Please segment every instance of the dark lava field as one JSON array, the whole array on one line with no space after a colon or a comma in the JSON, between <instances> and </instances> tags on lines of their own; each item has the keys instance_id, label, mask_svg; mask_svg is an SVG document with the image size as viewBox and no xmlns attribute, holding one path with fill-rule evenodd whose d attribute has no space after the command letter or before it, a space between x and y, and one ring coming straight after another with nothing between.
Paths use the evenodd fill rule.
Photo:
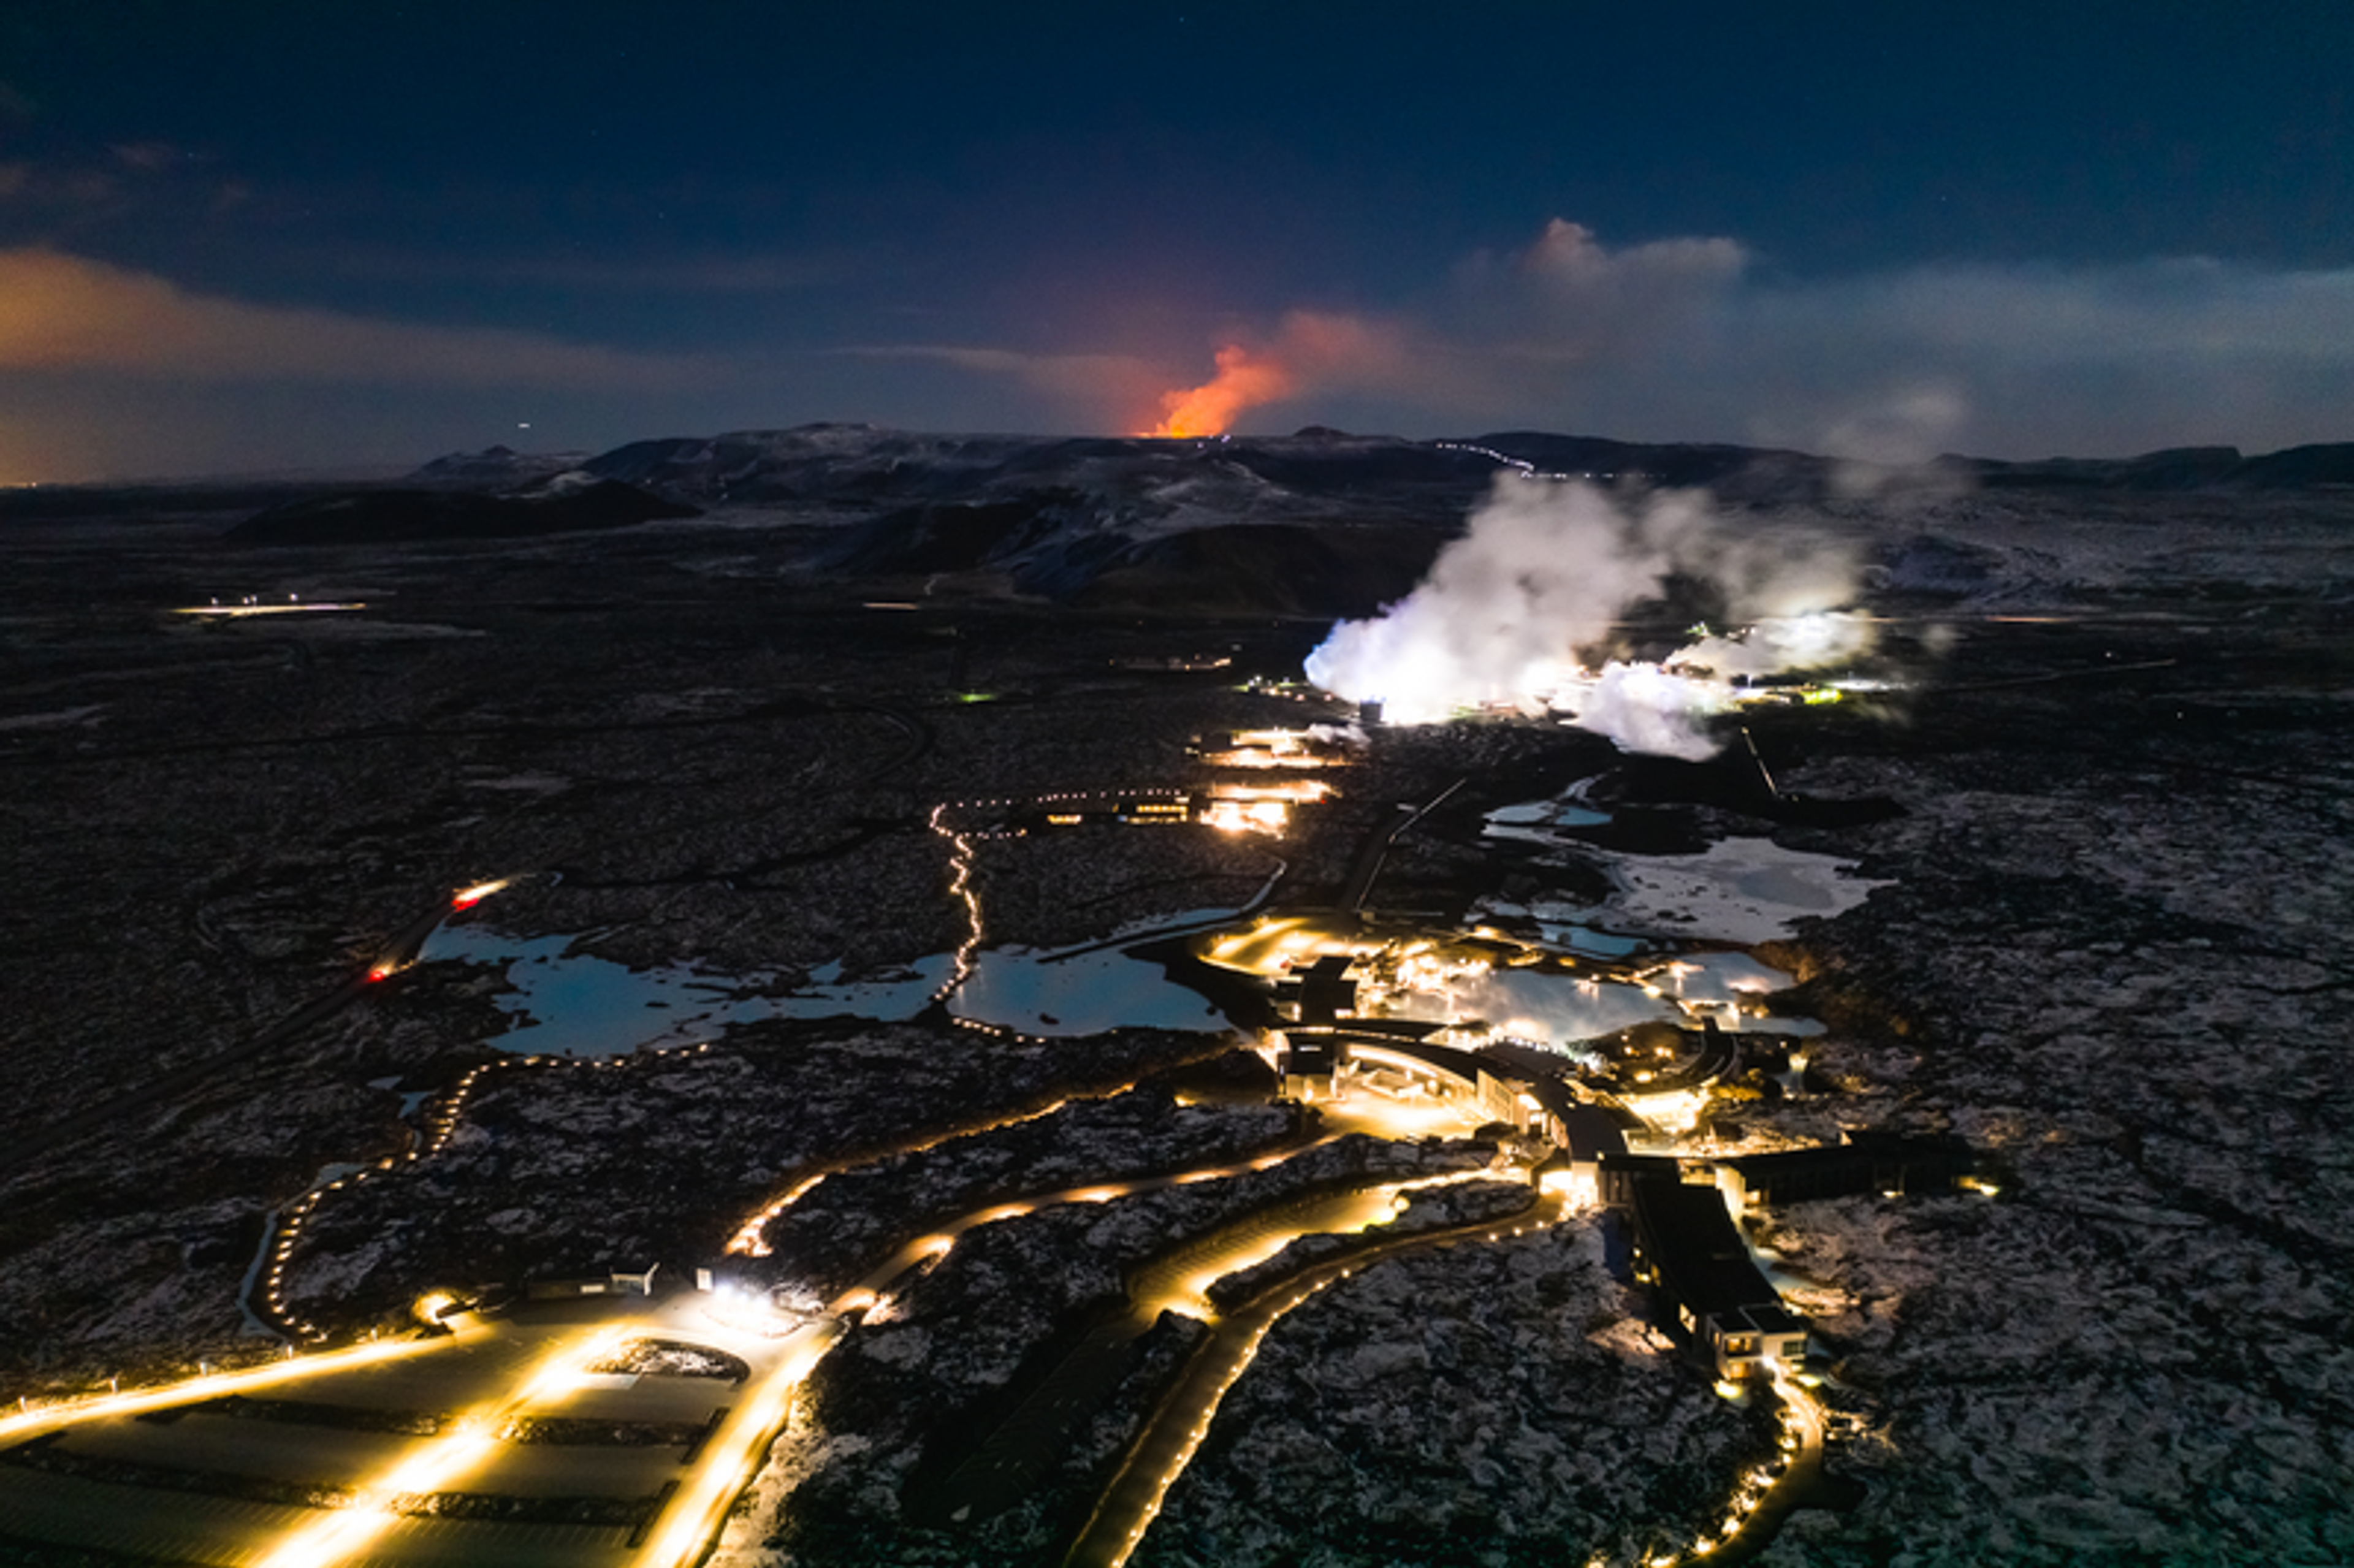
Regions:
<instances>
[{"instance_id":1,"label":"dark lava field","mask_svg":"<svg viewBox=\"0 0 2354 1568\"><path fill-rule=\"evenodd\" d=\"M2342 1563L2354 1552L2354 1140L2340 1098L2354 988L2354 501L2342 449L2107 464L1952 464L1867 487L1799 455L1494 436L1454 446L1338 436L1225 442L967 440L822 426L543 458L493 451L436 462L398 483L13 492L0 500L0 1404L282 1353L247 1288L272 1214L334 1167L432 1151L314 1223L286 1272L292 1309L329 1338L398 1328L420 1290L625 1266L687 1277L786 1184L827 1171L823 1206L776 1227L763 1283L833 1289L924 1227L1011 1193L1290 1153L1315 1134L1224 1024L1003 1039L924 1011L885 1020L789 1010L607 1066L517 1065L497 968L440 958L366 980L474 882L514 879L473 916L641 970L688 965L772 999L907 979L970 935L933 813L945 803L1202 787L1227 733L1357 718L1299 675L1328 631L1410 591L1508 458L1612 486L1698 486L1753 546L1803 532L1844 542L1882 632L1869 694L1747 720L1776 798L1740 743L1708 763L1627 758L1590 732L1512 715L1369 730L1334 794L1273 838L1173 826L981 842L972 882L989 942L1056 948L1206 909L1330 903L1396 807L1453 793L1391 847L1373 902L1437 923L1607 891L1610 866L1747 839L1850 863L1871 896L1755 948L1798 983L1776 1010L1822 1022L1798 1087L1717 1103L1703 1132L1727 1151L1834 1140L1856 1127L1959 1135L1999 1191L1790 1204L1760 1227L1833 1384L1838 1506L1796 1511L1753 1560L1766 1564ZM1511 1242L1402 1254L1321 1291L1271 1330L1136 1554L1142 1565L1627 1562L1689 1539L1769 1435L1648 1321L1613 1221L1591 1213ZM940 1518L926 1501L1140 1270L1177 1245L1355 1175L1484 1166L1490 1145L1364 1139L1331 1142L1248 1181L1172 1187L990 1225L843 1342L814 1379L714 1561L737 1563L1055 1563L1201 1326L1170 1316L1138 1340L1022 1505L981 1520ZM1609 856L1565 857L1484 840L1485 813L1584 780L1621 823ZM1637 647L1682 609L1670 584L1621 629Z\"/></svg>"}]
</instances>

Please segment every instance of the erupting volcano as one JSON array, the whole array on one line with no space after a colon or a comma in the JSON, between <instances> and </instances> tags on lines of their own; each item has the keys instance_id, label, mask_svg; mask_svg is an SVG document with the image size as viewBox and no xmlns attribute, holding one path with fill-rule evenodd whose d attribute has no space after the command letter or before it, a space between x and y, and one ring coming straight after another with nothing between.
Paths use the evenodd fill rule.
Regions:
<instances>
[{"instance_id":1,"label":"erupting volcano","mask_svg":"<svg viewBox=\"0 0 2354 1568\"><path fill-rule=\"evenodd\" d=\"M1289 397L1296 387L1295 378L1280 363L1235 344L1220 348L1215 356L1217 373L1211 381L1196 387L1173 389L1162 395L1163 421L1145 434L1149 437L1176 439L1215 436L1225 433L1243 409Z\"/></svg>"}]
</instances>

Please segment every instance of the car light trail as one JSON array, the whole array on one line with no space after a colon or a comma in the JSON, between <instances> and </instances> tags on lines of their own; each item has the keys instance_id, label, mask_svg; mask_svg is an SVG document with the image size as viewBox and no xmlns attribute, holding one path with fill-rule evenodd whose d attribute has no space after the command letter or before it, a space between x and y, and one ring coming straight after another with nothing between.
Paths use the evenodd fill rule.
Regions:
<instances>
[{"instance_id":1,"label":"car light trail","mask_svg":"<svg viewBox=\"0 0 2354 1568\"><path fill-rule=\"evenodd\" d=\"M451 908L461 910L470 908L485 898L506 888L510 884L509 879L493 879L461 889L451 895Z\"/></svg>"},{"instance_id":2,"label":"car light trail","mask_svg":"<svg viewBox=\"0 0 2354 1568\"><path fill-rule=\"evenodd\" d=\"M224 605L216 600L206 605L176 608L171 612L182 616L229 619L286 614L358 611L367 608L364 601L305 601L291 597L283 603L263 601L257 596L248 596L237 604Z\"/></svg>"}]
</instances>

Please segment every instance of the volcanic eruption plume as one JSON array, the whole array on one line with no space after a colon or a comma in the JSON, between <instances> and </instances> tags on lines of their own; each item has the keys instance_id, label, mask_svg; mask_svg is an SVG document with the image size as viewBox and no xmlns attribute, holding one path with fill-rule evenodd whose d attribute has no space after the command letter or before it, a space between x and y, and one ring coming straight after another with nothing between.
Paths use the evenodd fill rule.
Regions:
<instances>
[{"instance_id":1,"label":"volcanic eruption plume","mask_svg":"<svg viewBox=\"0 0 2354 1568\"><path fill-rule=\"evenodd\" d=\"M1837 609L1854 599L1853 563L1837 547L1777 528L1772 540L1731 530L1699 493L1666 492L1621 503L1591 483L1503 474L1471 516L1468 532L1441 549L1424 582L1373 620L1341 623L1306 662L1310 680L1345 699L1382 701L1388 722L1427 723L1483 704L1558 711L1628 749L1701 759L1718 749L1704 721L1734 703L1738 680L1843 662L1868 650L1872 629L1868 618ZM1748 629L1732 636L1705 635L1659 662L1610 660L1596 673L1580 664L1581 653L1606 647L1626 608L1662 594L1672 578L1705 583Z\"/></svg>"},{"instance_id":2,"label":"volcanic eruption plume","mask_svg":"<svg viewBox=\"0 0 2354 1568\"><path fill-rule=\"evenodd\" d=\"M1163 421L1146 434L1159 439L1214 436L1224 433L1243 409L1288 397L1296 389L1295 378L1282 364L1262 354L1257 355L1237 344L1228 344L1216 352L1217 375L1206 384L1189 389L1174 389L1162 395Z\"/></svg>"}]
</instances>

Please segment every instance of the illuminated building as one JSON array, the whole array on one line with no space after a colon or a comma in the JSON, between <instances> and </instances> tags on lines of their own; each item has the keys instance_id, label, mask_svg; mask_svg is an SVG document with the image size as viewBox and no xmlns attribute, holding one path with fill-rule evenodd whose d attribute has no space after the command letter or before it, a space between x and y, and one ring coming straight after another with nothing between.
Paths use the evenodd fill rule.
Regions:
<instances>
[{"instance_id":1,"label":"illuminated building","mask_svg":"<svg viewBox=\"0 0 2354 1568\"><path fill-rule=\"evenodd\" d=\"M1776 1365L1795 1362L1804 1357L1808 1330L1805 1319L1791 1312L1755 1265L1718 1190L1647 1170L1625 1184L1634 1234L1634 1265L1638 1279L1657 1288L1695 1345L1710 1351L1720 1377L1734 1381L1772 1374Z\"/></svg>"},{"instance_id":2,"label":"illuminated building","mask_svg":"<svg viewBox=\"0 0 2354 1568\"><path fill-rule=\"evenodd\" d=\"M1303 970L1277 983L1278 1007L1289 1006L1292 1017L1305 1027L1330 1026L1341 1018L1354 1015L1357 986L1347 975L1353 960L1349 954L1323 954Z\"/></svg>"},{"instance_id":3,"label":"illuminated building","mask_svg":"<svg viewBox=\"0 0 2354 1568\"><path fill-rule=\"evenodd\" d=\"M653 1277L661 1266L657 1263L638 1273L613 1269L603 1275L537 1278L525 1286L527 1298L534 1300L556 1300L610 1295L648 1297L652 1295Z\"/></svg>"},{"instance_id":4,"label":"illuminated building","mask_svg":"<svg viewBox=\"0 0 2354 1568\"><path fill-rule=\"evenodd\" d=\"M1872 1193L1948 1192L1976 1171L1976 1156L1957 1137L1912 1137L1872 1130L1850 1130L1840 1145L1744 1156L1719 1163L1716 1181L1734 1211L1819 1199Z\"/></svg>"}]
</instances>

